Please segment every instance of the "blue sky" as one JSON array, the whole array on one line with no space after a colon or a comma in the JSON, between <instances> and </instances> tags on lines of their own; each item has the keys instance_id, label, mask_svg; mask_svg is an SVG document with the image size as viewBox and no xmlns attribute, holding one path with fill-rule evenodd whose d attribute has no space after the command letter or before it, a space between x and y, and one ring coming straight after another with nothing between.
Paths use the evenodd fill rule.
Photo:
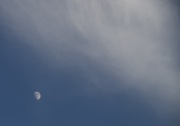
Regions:
<instances>
[{"instance_id":1,"label":"blue sky","mask_svg":"<svg viewBox=\"0 0 180 126\"><path fill-rule=\"evenodd\" d=\"M172 2L160 0L161 1L149 0L136 0L132 1L128 0L111 1L107 0L92 1L76 0L54 0L50 1L46 0L15 0L13 1L1 0L0 9L0 95L1 102L0 107L0 125L5 126L73 126L121 126L179 126L180 98L179 59L179 54L178 49L179 45L178 6ZM34 91L39 91L42 97L38 102L34 97Z\"/></svg>"}]
</instances>

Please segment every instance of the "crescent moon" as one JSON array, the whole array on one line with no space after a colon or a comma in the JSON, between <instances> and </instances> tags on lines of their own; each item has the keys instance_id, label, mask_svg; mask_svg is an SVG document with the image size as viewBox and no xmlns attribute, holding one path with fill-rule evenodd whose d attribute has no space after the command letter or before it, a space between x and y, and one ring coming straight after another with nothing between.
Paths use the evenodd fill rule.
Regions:
<instances>
[{"instance_id":1,"label":"crescent moon","mask_svg":"<svg viewBox=\"0 0 180 126\"><path fill-rule=\"evenodd\" d=\"M41 96L42 95L38 92L34 92L34 97L35 95L36 100L40 100Z\"/></svg>"}]
</instances>

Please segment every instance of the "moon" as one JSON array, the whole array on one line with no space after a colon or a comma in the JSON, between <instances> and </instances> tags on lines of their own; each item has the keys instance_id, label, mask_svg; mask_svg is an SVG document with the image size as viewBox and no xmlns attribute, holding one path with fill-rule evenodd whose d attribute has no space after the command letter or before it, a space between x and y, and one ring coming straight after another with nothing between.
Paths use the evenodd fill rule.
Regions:
<instances>
[{"instance_id":1,"label":"moon","mask_svg":"<svg viewBox=\"0 0 180 126\"><path fill-rule=\"evenodd\" d=\"M38 92L34 92L34 97L35 95L36 100L40 100L41 96L42 95Z\"/></svg>"}]
</instances>

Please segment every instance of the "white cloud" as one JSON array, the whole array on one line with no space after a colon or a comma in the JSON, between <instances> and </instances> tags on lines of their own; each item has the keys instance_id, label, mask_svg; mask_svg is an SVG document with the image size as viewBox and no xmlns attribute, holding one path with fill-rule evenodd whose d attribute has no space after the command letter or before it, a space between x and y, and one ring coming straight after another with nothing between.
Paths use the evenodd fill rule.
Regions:
<instances>
[{"instance_id":1,"label":"white cloud","mask_svg":"<svg viewBox=\"0 0 180 126\"><path fill-rule=\"evenodd\" d=\"M72 2L68 2L68 8L72 22L83 35L88 39L95 38L97 42L102 46L105 52L111 60L105 61L113 65L111 67L115 67L117 74L121 74L122 71L126 73L128 77L123 77L131 82L131 86L138 88L144 92L151 96L163 98L167 100L171 100L176 97L179 90L178 86L179 82L179 73L173 69L175 60L174 58L173 51L169 45L173 44L171 37L168 31L172 24L168 24L174 19L171 15L173 13L168 6L166 2L148 1L145 2L141 0L132 1L128 0L112 1L107 0L105 1L90 1L76 0Z\"/></svg>"},{"instance_id":2,"label":"white cloud","mask_svg":"<svg viewBox=\"0 0 180 126\"><path fill-rule=\"evenodd\" d=\"M140 91L145 97L156 101L155 106L160 100L160 103L176 102L179 97L179 73L175 68L179 66L174 66L175 64L176 58L171 47L174 43L173 43L169 29L173 27L173 12L166 1L145 0L68 0L64 1L54 0L49 1L47 0L40 1L30 0L14 0L13 4L6 1L1 2L1 7L7 18L6 19L10 27L14 29L20 37L24 38L28 44L32 44L43 57L47 59L48 64L57 65L78 60L77 56L82 56L93 59L94 61L104 65L109 72L112 72L115 76L123 78L127 85L126 86ZM120 87L123 85L116 85Z\"/></svg>"}]
</instances>

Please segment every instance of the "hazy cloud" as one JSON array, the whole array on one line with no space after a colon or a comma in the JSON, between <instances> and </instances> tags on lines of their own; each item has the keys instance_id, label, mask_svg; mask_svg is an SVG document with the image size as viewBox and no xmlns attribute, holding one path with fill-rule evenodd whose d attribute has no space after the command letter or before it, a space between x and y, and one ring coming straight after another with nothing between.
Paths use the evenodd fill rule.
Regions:
<instances>
[{"instance_id":1,"label":"hazy cloud","mask_svg":"<svg viewBox=\"0 0 180 126\"><path fill-rule=\"evenodd\" d=\"M121 78L118 82L124 81L125 83L115 85L120 88L122 87L133 88L140 91L148 101L154 101L156 106L158 104L172 102L176 104L179 97L179 71L175 68L179 68L176 64L176 54L171 47L175 45L174 38L172 38L173 30L169 30L174 27L173 20L174 13L167 1L147 0L148 1L138 0L78 0L50 0L52 1L45 0L41 1L31 0L16 0L9 2L5 0L1 2L2 17L6 23L7 27L11 28L19 37L23 38L26 43L33 45L38 55L40 55L47 60L47 65L56 67L68 65L82 67L86 70L90 80L93 79L93 82L98 82L98 76L93 76L93 72L84 65L84 59L90 59L91 63L99 64L108 72L117 78ZM97 85L104 85L101 83Z\"/></svg>"}]
</instances>

